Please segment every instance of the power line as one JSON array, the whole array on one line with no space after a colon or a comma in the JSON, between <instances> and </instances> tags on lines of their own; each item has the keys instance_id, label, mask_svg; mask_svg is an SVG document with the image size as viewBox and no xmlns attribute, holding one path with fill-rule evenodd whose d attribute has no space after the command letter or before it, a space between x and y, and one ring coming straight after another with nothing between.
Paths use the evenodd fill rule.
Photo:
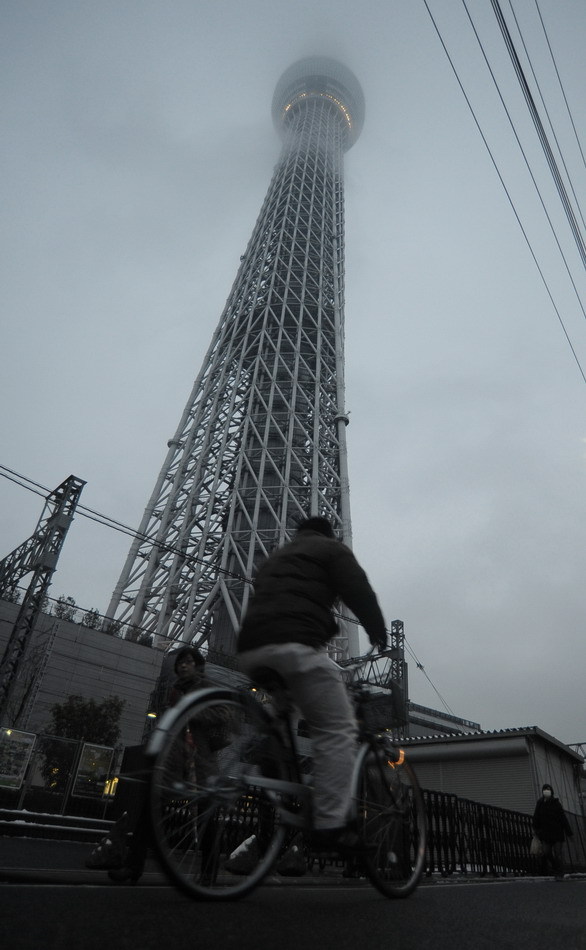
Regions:
<instances>
[{"instance_id":1,"label":"power line","mask_svg":"<svg viewBox=\"0 0 586 950\"><path fill-rule=\"evenodd\" d=\"M539 199L553 236L564 264L567 273L573 288L581 310L584 317L586 320L586 311L582 302L574 280L551 218L533 172L525 151L523 147L501 90L496 79L494 72L490 64L485 50L475 25L470 14L466 0L461 0L466 12L471 26L481 51L487 67L514 135ZM537 115L537 121L544 133L539 137L545 150L544 139L551 154L551 150L548 143L542 125ZM501 181L518 220L520 224L520 219L513 204L509 193L504 184L503 178L499 175ZM519 70L516 70L521 85L526 87L526 82L519 65ZM518 59L511 42L510 46L507 44L510 54L514 61ZM524 229L522 228L523 232L535 261L537 262L536 257ZM505 29L504 37L506 42L507 29L501 14L499 25L502 24L501 30ZM556 306L555 308L569 343L569 337ZM527 92L525 96L527 102L531 101L534 105L531 95L527 86ZM550 171L552 167L558 170L552 155L551 156L552 164L550 164ZM491 0L494 10L496 2L500 14L500 7L498 7L498 0ZM489 148L489 153L496 169L496 162ZM538 264L539 271L545 284L545 279ZM584 374L579 363L578 364L584 379ZM586 264L586 249L583 258ZM572 350L577 361L577 357L572 346ZM550 298L553 304L553 299L550 292ZM557 174L559 180L559 170ZM476 116L473 114L476 122ZM549 290L547 283L546 288Z\"/></svg>"},{"instance_id":2,"label":"power line","mask_svg":"<svg viewBox=\"0 0 586 950\"><path fill-rule=\"evenodd\" d=\"M498 165L479 122L469 97L466 92L457 70L435 19L431 11L427 0L423 0L428 13L447 58L479 132L510 205L524 238L561 327L583 380L586 384L586 376L570 338L560 313L531 243L516 208ZM584 309L577 294L580 307L586 318ZM570 274L570 278L575 290L575 286ZM559 241L553 232L559 247Z\"/></svg>"},{"instance_id":3,"label":"power line","mask_svg":"<svg viewBox=\"0 0 586 950\"><path fill-rule=\"evenodd\" d=\"M572 207L556 161L528 84L498 0L491 0L492 6L508 52L520 85L543 150L579 252L582 262L586 267L586 248Z\"/></svg>"},{"instance_id":4,"label":"power line","mask_svg":"<svg viewBox=\"0 0 586 950\"><path fill-rule=\"evenodd\" d=\"M535 0L535 3L548 47L562 94L574 133L579 151L581 155L584 166L586 167L586 160L569 105L561 78L557 66L556 62L538 2L538 0Z\"/></svg>"},{"instance_id":5,"label":"power line","mask_svg":"<svg viewBox=\"0 0 586 950\"><path fill-rule=\"evenodd\" d=\"M428 681L434 691L445 708L452 716L457 716L440 693L427 673L425 668L416 655L413 650L408 644L405 637L405 646L407 651L411 656L415 662L416 666Z\"/></svg>"},{"instance_id":6,"label":"power line","mask_svg":"<svg viewBox=\"0 0 586 950\"><path fill-rule=\"evenodd\" d=\"M78 504L76 511L82 516L97 523L131 537L153 545L166 553L179 554L185 561L204 564L208 563L202 558L188 554L166 543L162 543L152 536L146 535L115 519L82 505ZM48 488L0 464L1 476L40 496L45 497L51 492ZM251 579L219 567L217 567L218 573L251 584Z\"/></svg>"},{"instance_id":7,"label":"power line","mask_svg":"<svg viewBox=\"0 0 586 950\"><path fill-rule=\"evenodd\" d=\"M120 522L85 506L78 504L76 511L89 520L125 534L151 543L171 553L177 553L175 549L168 545L162 545L153 538L136 531ZM50 490L39 483L5 466L0 464L0 475L21 487L41 497L45 497L50 494ZM436 687L422 664L405 638L406 649L413 658L417 668L422 672L445 708L450 714L455 715ZM218 572L240 580L248 584L254 584L251 579L217 568ZM349 622L360 624L355 618L339 614L340 619ZM202 562L203 559L192 557L193 561Z\"/></svg>"},{"instance_id":8,"label":"power line","mask_svg":"<svg viewBox=\"0 0 586 950\"><path fill-rule=\"evenodd\" d=\"M453 716L457 716L447 703L429 676L425 668L408 642L406 636L403 636L405 648L413 659L418 670L422 673L429 683L445 708L447 712ZM359 621L353 617L346 616L340 613L335 614L340 619L350 623L359 624Z\"/></svg>"},{"instance_id":9,"label":"power line","mask_svg":"<svg viewBox=\"0 0 586 950\"><path fill-rule=\"evenodd\" d=\"M564 168L565 173L572 192L573 197L581 219L583 227L586 227L579 200L573 185L572 179L563 154L556 132L555 128L546 103L545 98L542 92L540 83L533 65L517 16L513 7L512 0L509 0L509 5L518 30L519 34L541 101L546 116L553 136L556 144L558 153ZM575 131L573 120L561 81L559 75L551 47L542 21L541 21L550 52L552 60L564 98L569 116Z\"/></svg>"}]
</instances>

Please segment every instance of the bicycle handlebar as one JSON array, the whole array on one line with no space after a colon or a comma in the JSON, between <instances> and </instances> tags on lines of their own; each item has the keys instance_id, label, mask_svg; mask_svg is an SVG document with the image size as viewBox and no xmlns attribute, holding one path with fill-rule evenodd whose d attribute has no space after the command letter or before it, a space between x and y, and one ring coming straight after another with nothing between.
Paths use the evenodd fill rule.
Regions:
<instances>
[{"instance_id":1,"label":"bicycle handlebar","mask_svg":"<svg viewBox=\"0 0 586 950\"><path fill-rule=\"evenodd\" d=\"M380 651L377 647L373 646L365 654L358 657L355 657L341 663L333 661L340 670L347 673L353 673L370 662L387 656L387 650Z\"/></svg>"}]
</instances>

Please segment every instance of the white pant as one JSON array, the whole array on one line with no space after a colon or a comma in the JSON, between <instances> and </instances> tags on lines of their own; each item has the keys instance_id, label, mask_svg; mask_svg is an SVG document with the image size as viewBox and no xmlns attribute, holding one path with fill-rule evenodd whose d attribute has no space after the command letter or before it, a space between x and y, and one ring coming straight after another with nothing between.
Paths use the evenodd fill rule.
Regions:
<instances>
[{"instance_id":1,"label":"white pant","mask_svg":"<svg viewBox=\"0 0 586 950\"><path fill-rule=\"evenodd\" d=\"M352 704L341 678L340 670L329 657L326 652L301 643L270 644L239 655L243 671L250 676L258 667L269 667L281 675L285 681L292 699L307 723L312 743L314 792L313 799L313 824L316 829L325 830L341 827L347 823L350 801L352 773L357 753L358 730Z\"/></svg>"}]
</instances>

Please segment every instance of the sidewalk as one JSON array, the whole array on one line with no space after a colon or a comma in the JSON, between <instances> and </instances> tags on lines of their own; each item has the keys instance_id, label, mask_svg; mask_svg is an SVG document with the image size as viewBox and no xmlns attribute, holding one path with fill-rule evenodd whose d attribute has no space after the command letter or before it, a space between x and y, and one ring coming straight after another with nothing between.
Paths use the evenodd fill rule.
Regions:
<instances>
[{"instance_id":1,"label":"sidewalk","mask_svg":"<svg viewBox=\"0 0 586 950\"><path fill-rule=\"evenodd\" d=\"M86 869L85 862L94 845L75 841L8 836L0 838L0 883L30 884L95 885L119 886L111 882L105 870ZM340 883L351 885L353 881L342 878L341 871L334 875L316 870L299 877L287 877L276 874L270 875L264 882L269 885L284 885L289 884L317 886L326 883L332 885ZM145 871L140 879L139 886L172 886L168 879L160 869L154 857L148 856ZM365 882L354 881L358 885Z\"/></svg>"},{"instance_id":2,"label":"sidewalk","mask_svg":"<svg viewBox=\"0 0 586 950\"><path fill-rule=\"evenodd\" d=\"M106 871L85 868L85 862L95 844L82 842L8 836L0 838L0 883L45 884L84 884L113 886ZM149 858L140 883L150 885L167 885L168 881L159 870L154 860Z\"/></svg>"},{"instance_id":3,"label":"sidewalk","mask_svg":"<svg viewBox=\"0 0 586 950\"><path fill-rule=\"evenodd\" d=\"M81 842L48 839L6 836L0 838L0 883L26 884L97 885L115 886L109 879L106 871L85 868L85 861L94 845ZM364 886L365 881L342 877L341 872L335 873L315 869L300 877L283 877L277 874L272 875L265 881L265 885L350 886ZM554 881L554 877L505 877L452 875L444 877L434 874L429 878L423 877L420 886L454 886L470 884L513 883L532 883ZM149 857L138 886L171 886L153 858ZM582 873L565 874L565 880L586 879L586 874Z\"/></svg>"}]
</instances>

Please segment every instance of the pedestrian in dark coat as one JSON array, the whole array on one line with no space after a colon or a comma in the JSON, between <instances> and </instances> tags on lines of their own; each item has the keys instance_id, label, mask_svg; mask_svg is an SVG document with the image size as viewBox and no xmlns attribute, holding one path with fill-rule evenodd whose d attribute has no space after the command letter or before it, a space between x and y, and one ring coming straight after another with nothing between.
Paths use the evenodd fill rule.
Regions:
<instances>
[{"instance_id":1,"label":"pedestrian in dark coat","mask_svg":"<svg viewBox=\"0 0 586 950\"><path fill-rule=\"evenodd\" d=\"M541 859L541 870L543 874L547 873L550 864L557 878L561 878L563 869L561 854L564 841L573 834L571 827L559 799L554 796L552 785L544 784L542 788L542 795L537 801L533 817L533 824L534 832L542 844L543 852Z\"/></svg>"},{"instance_id":2,"label":"pedestrian in dark coat","mask_svg":"<svg viewBox=\"0 0 586 950\"><path fill-rule=\"evenodd\" d=\"M182 744L177 744L174 758L169 766L175 770L178 781L195 783L197 774L197 781L203 783L216 769L216 751L229 741L229 711L226 707L226 715L217 710L206 719L205 714L186 729ZM135 784L133 813L127 817L125 831L133 831L122 867L109 870L109 878L116 883L137 882L143 872L148 849L151 844L150 813L148 794L148 782ZM177 677L170 694L169 705L173 706L181 700L185 694L212 684L205 677L205 659L197 649L186 645L174 653L174 669ZM216 832L214 821L210 821L200 832L201 848L205 860L208 855L212 855ZM205 801L200 799L199 808L203 809Z\"/></svg>"},{"instance_id":3,"label":"pedestrian in dark coat","mask_svg":"<svg viewBox=\"0 0 586 950\"><path fill-rule=\"evenodd\" d=\"M216 706L210 711L203 711L190 723L185 732L183 750L178 749L177 776L194 782L196 774L198 783L202 783L211 775L217 773L217 760L216 753L230 742L230 717L231 711L229 706ZM213 685L205 676L205 659L194 647L183 647L177 651L174 667L178 677L170 693L170 705L174 707L185 694Z\"/></svg>"}]
</instances>

